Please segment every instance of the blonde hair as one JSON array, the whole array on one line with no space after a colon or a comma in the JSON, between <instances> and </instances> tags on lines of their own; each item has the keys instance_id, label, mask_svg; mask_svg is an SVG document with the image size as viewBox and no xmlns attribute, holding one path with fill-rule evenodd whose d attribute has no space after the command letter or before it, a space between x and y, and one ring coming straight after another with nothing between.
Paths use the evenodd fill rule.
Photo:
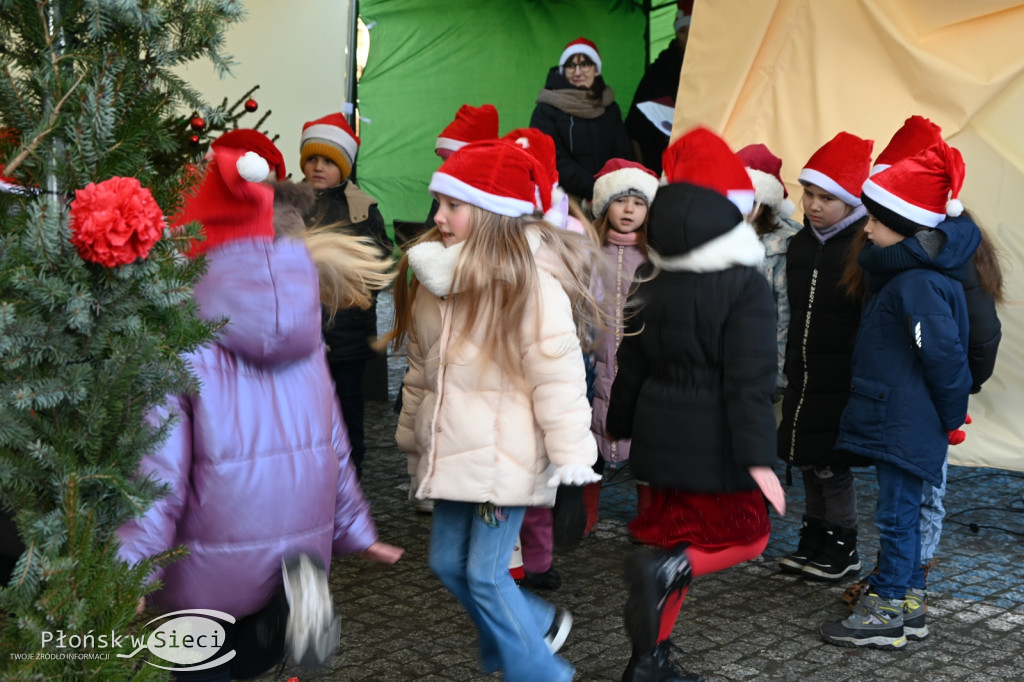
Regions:
<instances>
[{"instance_id":1,"label":"blonde hair","mask_svg":"<svg viewBox=\"0 0 1024 682\"><path fill-rule=\"evenodd\" d=\"M359 237L325 227L308 230L301 236L317 268L321 302L331 318L341 309L356 307L366 309L373 305L374 293L390 285L394 278L393 263L390 258L382 257L382 251L375 241L367 237Z\"/></svg>"},{"instance_id":2,"label":"blonde hair","mask_svg":"<svg viewBox=\"0 0 1024 682\"><path fill-rule=\"evenodd\" d=\"M484 362L495 362L502 372L513 377L522 377L523 371L518 331L525 322L530 300L539 302L538 259L554 265L548 269L557 280L570 299L577 334L583 343L590 338L589 331L597 325L609 328L612 319L601 309L592 285L596 277L611 281L598 246L586 236L556 228L534 217L506 217L470 205L471 227L457 265L451 291L458 292L458 321L455 328L460 330L449 347L453 352L472 332L482 333L481 354ZM420 286L415 276L410 276L407 254L399 261L395 291L395 325L387 340L400 348L412 331L412 306ZM440 241L440 230L435 225L414 242ZM527 236L529 231L541 239L542 247L534 254Z\"/></svg>"}]
</instances>

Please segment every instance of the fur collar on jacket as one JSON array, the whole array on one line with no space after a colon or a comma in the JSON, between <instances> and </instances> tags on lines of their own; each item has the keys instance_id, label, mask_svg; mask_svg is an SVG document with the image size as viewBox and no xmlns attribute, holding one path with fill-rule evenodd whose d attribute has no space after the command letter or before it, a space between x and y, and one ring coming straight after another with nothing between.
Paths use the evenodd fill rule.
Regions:
<instances>
[{"instance_id":1,"label":"fur collar on jacket","mask_svg":"<svg viewBox=\"0 0 1024 682\"><path fill-rule=\"evenodd\" d=\"M730 231L684 254L664 257L653 251L650 252L650 261L662 270L670 271L712 272L723 270L736 266L745 266L758 267L764 260L765 250L753 227L749 223L741 222Z\"/></svg>"},{"instance_id":2,"label":"fur collar on jacket","mask_svg":"<svg viewBox=\"0 0 1024 682\"><path fill-rule=\"evenodd\" d=\"M465 242L461 242L446 248L441 241L427 241L416 245L408 250L408 262L417 280L438 298L443 298L455 292L452 288L460 256ZM527 237L532 253L537 254L542 241L539 233L535 230L527 230Z\"/></svg>"}]
</instances>

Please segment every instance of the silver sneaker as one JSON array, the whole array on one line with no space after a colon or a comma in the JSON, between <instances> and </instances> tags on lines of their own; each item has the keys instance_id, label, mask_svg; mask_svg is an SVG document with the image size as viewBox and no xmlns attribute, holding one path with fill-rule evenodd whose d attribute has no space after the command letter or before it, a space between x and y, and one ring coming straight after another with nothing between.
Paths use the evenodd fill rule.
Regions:
<instances>
[{"instance_id":1,"label":"silver sneaker","mask_svg":"<svg viewBox=\"0 0 1024 682\"><path fill-rule=\"evenodd\" d=\"M285 631L286 652L293 661L301 666L318 667L328 661L340 643L340 617L335 615L332 596L329 589L326 570L318 560L306 554L301 554L290 560L282 562L285 595L289 610Z\"/></svg>"}]
</instances>

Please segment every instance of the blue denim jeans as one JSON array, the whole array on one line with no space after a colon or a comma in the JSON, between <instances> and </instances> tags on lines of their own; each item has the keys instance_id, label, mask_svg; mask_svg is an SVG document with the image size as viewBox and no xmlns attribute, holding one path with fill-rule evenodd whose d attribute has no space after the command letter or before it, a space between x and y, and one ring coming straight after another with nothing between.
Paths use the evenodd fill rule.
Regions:
<instances>
[{"instance_id":1,"label":"blue denim jeans","mask_svg":"<svg viewBox=\"0 0 1024 682\"><path fill-rule=\"evenodd\" d=\"M559 682L571 680L575 671L570 664L549 652L544 636L555 618L554 607L517 586L508 572L509 561L524 518L525 507L497 508L493 525L481 518L474 503L437 500L433 511L429 555L430 568L467 611L478 630L482 667L486 674L501 669L507 682Z\"/></svg>"},{"instance_id":2,"label":"blue denim jeans","mask_svg":"<svg viewBox=\"0 0 1024 682\"><path fill-rule=\"evenodd\" d=\"M879 573L870 577L871 591L883 598L894 599L903 599L908 588L924 589L925 585L920 557L921 553L920 511L923 486L922 479L892 464L876 461L876 467L879 490L875 516L875 523L880 535L880 548Z\"/></svg>"},{"instance_id":3,"label":"blue denim jeans","mask_svg":"<svg viewBox=\"0 0 1024 682\"><path fill-rule=\"evenodd\" d=\"M935 487L927 482L923 482L922 500L920 514L921 544L921 555L920 559L922 564L928 563L933 559L940 540L945 512L943 501L946 489L946 481L948 465L948 460L943 463L942 474L942 483L941 487Z\"/></svg>"}]
</instances>

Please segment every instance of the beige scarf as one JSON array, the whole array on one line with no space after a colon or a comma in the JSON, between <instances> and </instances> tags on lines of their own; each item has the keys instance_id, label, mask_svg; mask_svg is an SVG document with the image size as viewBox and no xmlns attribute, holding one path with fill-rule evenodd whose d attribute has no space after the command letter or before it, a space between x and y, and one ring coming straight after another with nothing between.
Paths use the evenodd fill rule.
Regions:
<instances>
[{"instance_id":1,"label":"beige scarf","mask_svg":"<svg viewBox=\"0 0 1024 682\"><path fill-rule=\"evenodd\" d=\"M605 86L600 102L596 103L588 97L588 91L573 88L565 89L542 89L538 95L536 102L549 104L569 115L587 119L595 119L601 116L609 105L614 102L614 92L611 87Z\"/></svg>"}]
</instances>

